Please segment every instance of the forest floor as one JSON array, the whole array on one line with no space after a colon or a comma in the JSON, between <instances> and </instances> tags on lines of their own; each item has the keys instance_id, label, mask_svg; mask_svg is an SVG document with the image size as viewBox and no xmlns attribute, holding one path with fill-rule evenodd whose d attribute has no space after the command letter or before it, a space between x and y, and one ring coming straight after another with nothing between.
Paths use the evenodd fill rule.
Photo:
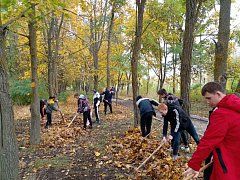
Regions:
<instances>
[{"instance_id":1,"label":"forest floor","mask_svg":"<svg viewBox=\"0 0 240 180\"><path fill-rule=\"evenodd\" d=\"M134 171L161 143L160 139L161 133L161 124L157 121L153 121L152 133L150 138L141 138L139 129L133 129L133 119L132 108L114 103L113 104L113 113L103 114L103 105L100 106L100 112L101 124L93 123L93 129L82 130L82 115L79 115L75 121L68 128L68 125L77 109L75 99L71 98L64 104L59 104L64 114L64 122L58 112L53 112L53 125L48 129L44 129L45 122L41 122L41 141L40 145L34 146L30 146L29 141L30 133L29 129L30 121L30 116L29 107L14 107L16 123L16 130L19 148L20 179L37 179L41 180L50 179L139 179L182 179L182 173L185 168L184 164L186 163L190 155L185 153L181 152L183 156L175 162L172 159L168 150L169 144L161 148L149 162L138 171ZM191 144L193 150L195 145ZM95 121L93 115L93 122Z\"/></svg>"}]
</instances>

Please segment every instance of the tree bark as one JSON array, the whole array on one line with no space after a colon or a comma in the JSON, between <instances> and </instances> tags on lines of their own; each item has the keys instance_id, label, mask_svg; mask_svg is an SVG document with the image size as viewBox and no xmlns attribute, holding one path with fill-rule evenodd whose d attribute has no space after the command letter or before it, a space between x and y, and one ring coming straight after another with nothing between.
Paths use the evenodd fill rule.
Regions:
<instances>
[{"instance_id":1,"label":"tree bark","mask_svg":"<svg viewBox=\"0 0 240 180\"><path fill-rule=\"evenodd\" d=\"M107 73L107 87L110 87L110 83L111 79L110 74L110 61L111 45L111 39L112 33L114 22L115 7L115 3L114 2L112 8L111 12L111 16L109 28L107 40L108 40L107 51L107 69L106 67Z\"/></svg>"},{"instance_id":2,"label":"tree bark","mask_svg":"<svg viewBox=\"0 0 240 180\"><path fill-rule=\"evenodd\" d=\"M143 1L136 0L137 16L135 40L134 44L132 57L131 62L132 80L133 101L134 111L134 127L138 127L137 126L139 122L138 117L138 108L136 104L136 98L138 94L138 62L141 46L141 39L143 24L143 17L146 0L141 0Z\"/></svg>"},{"instance_id":3,"label":"tree bark","mask_svg":"<svg viewBox=\"0 0 240 180\"><path fill-rule=\"evenodd\" d=\"M173 69L173 94L177 93L176 92L176 53L173 53L172 59L173 63L172 65Z\"/></svg>"},{"instance_id":4,"label":"tree bark","mask_svg":"<svg viewBox=\"0 0 240 180\"><path fill-rule=\"evenodd\" d=\"M97 1L95 0L93 6L93 15L90 19L90 40L91 44L89 48L93 58L94 64L94 89L98 89L98 79L99 79L98 75L99 67L98 68L99 60L98 53L101 47L103 37L104 33L104 29L106 20L106 16L108 0L105 1L105 4L103 10L101 9L103 13L100 19L104 19L102 20L104 21L100 20L98 22L97 17ZM102 29L99 30L99 24L102 25Z\"/></svg>"},{"instance_id":5,"label":"tree bark","mask_svg":"<svg viewBox=\"0 0 240 180\"><path fill-rule=\"evenodd\" d=\"M32 6L32 10L30 14L30 16L31 20L30 20L28 25L29 31L29 42L31 61L31 83L32 93L31 112L31 119L30 138L30 144L34 145L40 143L40 115L39 111L40 107L38 92L38 79L37 70L38 66L37 55L36 34L36 30L35 11L35 6L31 5Z\"/></svg>"},{"instance_id":6,"label":"tree bark","mask_svg":"<svg viewBox=\"0 0 240 180\"><path fill-rule=\"evenodd\" d=\"M129 95L130 87L130 85L131 73L127 74L129 73L126 73L127 83L127 89L126 94Z\"/></svg>"},{"instance_id":7,"label":"tree bark","mask_svg":"<svg viewBox=\"0 0 240 180\"><path fill-rule=\"evenodd\" d=\"M190 91L191 75L191 70L192 52L194 39L194 35L193 35L198 13L201 6L201 0L197 6L197 0L186 0L186 11L185 28L183 42L183 47L181 59L181 70L180 74L181 78L181 97L184 101L183 105L183 109L189 114L190 108L190 104L189 95Z\"/></svg>"},{"instance_id":8,"label":"tree bark","mask_svg":"<svg viewBox=\"0 0 240 180\"><path fill-rule=\"evenodd\" d=\"M12 103L9 92L8 75L7 69L6 50L6 28L2 27L1 16L0 18L0 179L18 179L18 174L19 170L18 163L18 150L16 136L15 132L13 112Z\"/></svg>"},{"instance_id":9,"label":"tree bark","mask_svg":"<svg viewBox=\"0 0 240 180\"><path fill-rule=\"evenodd\" d=\"M218 82L225 88L226 88L227 76L226 72L227 70L228 47L230 32L230 18L231 4L231 0L220 0L220 9L219 22L218 41L219 42L215 43L215 53L214 72L214 81Z\"/></svg>"}]
</instances>

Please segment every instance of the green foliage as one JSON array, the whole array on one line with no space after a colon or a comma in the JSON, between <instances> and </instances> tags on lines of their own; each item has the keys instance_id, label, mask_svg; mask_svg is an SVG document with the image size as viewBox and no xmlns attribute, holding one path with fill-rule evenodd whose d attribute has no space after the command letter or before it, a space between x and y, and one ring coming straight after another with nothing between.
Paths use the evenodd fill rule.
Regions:
<instances>
[{"instance_id":1,"label":"green foliage","mask_svg":"<svg viewBox=\"0 0 240 180\"><path fill-rule=\"evenodd\" d=\"M14 80L10 81L10 94L12 98L14 104L25 105L30 104L31 100L31 89L30 85L31 83L30 79L25 79L27 80L18 80L20 81Z\"/></svg>"},{"instance_id":2,"label":"green foliage","mask_svg":"<svg viewBox=\"0 0 240 180\"><path fill-rule=\"evenodd\" d=\"M31 81L30 79L18 80L13 80L13 78L10 82L10 94L12 98L14 104L23 105L27 105L31 103L31 92L32 94L31 85ZM40 82L39 89L39 97L42 98L47 98L48 96L47 90L45 86L44 87L44 82Z\"/></svg>"},{"instance_id":3,"label":"green foliage","mask_svg":"<svg viewBox=\"0 0 240 180\"><path fill-rule=\"evenodd\" d=\"M73 93L70 91L63 91L65 92L61 92L58 96L58 100L60 101L62 101L66 102L67 98Z\"/></svg>"},{"instance_id":4,"label":"green foliage","mask_svg":"<svg viewBox=\"0 0 240 180\"><path fill-rule=\"evenodd\" d=\"M192 86L190 92L190 97L191 101L199 102L202 101L202 97L201 93L202 85L200 84L196 84Z\"/></svg>"}]
</instances>

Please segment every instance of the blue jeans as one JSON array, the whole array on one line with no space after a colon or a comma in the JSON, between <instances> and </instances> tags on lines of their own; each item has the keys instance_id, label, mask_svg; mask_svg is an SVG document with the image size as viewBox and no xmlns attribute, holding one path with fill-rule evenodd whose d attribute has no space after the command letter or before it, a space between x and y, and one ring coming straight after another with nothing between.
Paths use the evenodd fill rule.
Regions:
<instances>
[{"instance_id":1,"label":"blue jeans","mask_svg":"<svg viewBox=\"0 0 240 180\"><path fill-rule=\"evenodd\" d=\"M185 129L183 130L186 130L194 140L196 143L197 145L199 142L199 138L197 133L193 125L192 121L190 121L188 127Z\"/></svg>"},{"instance_id":2,"label":"blue jeans","mask_svg":"<svg viewBox=\"0 0 240 180\"><path fill-rule=\"evenodd\" d=\"M173 137L171 144L172 146L173 151L173 155L177 155L178 153L178 152L180 141L181 134L183 130L186 130L194 140L196 143L197 144L199 143L199 139L198 134L197 134L195 129L191 121L190 120L188 127L185 129L181 129L181 128L177 131L179 132L173 132L175 131L171 130L171 134Z\"/></svg>"}]
</instances>

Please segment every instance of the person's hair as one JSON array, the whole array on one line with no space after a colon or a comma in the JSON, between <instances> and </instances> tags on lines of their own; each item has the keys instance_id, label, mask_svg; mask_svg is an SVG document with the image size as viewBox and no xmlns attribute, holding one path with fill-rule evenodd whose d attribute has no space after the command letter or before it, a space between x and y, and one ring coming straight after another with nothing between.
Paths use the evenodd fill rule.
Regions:
<instances>
[{"instance_id":1,"label":"person's hair","mask_svg":"<svg viewBox=\"0 0 240 180\"><path fill-rule=\"evenodd\" d=\"M161 110L167 110L168 108L166 104L165 103L161 103L158 105L158 109Z\"/></svg>"},{"instance_id":2,"label":"person's hair","mask_svg":"<svg viewBox=\"0 0 240 180\"><path fill-rule=\"evenodd\" d=\"M75 99L77 97L79 97L79 95L80 94L76 93L74 95Z\"/></svg>"},{"instance_id":3,"label":"person's hair","mask_svg":"<svg viewBox=\"0 0 240 180\"><path fill-rule=\"evenodd\" d=\"M49 99L55 99L57 97L53 96L49 96Z\"/></svg>"},{"instance_id":4,"label":"person's hair","mask_svg":"<svg viewBox=\"0 0 240 180\"><path fill-rule=\"evenodd\" d=\"M167 95L167 91L165 89L161 89L159 90L158 90L157 94L160 95Z\"/></svg>"},{"instance_id":5,"label":"person's hair","mask_svg":"<svg viewBox=\"0 0 240 180\"><path fill-rule=\"evenodd\" d=\"M136 97L136 101L137 101L143 97L140 95Z\"/></svg>"},{"instance_id":6,"label":"person's hair","mask_svg":"<svg viewBox=\"0 0 240 180\"><path fill-rule=\"evenodd\" d=\"M204 96L207 92L213 94L217 92L218 91L219 91L225 94L225 90L224 89L219 83L215 82L208 82L208 83L204 85L201 91L202 96Z\"/></svg>"}]
</instances>

